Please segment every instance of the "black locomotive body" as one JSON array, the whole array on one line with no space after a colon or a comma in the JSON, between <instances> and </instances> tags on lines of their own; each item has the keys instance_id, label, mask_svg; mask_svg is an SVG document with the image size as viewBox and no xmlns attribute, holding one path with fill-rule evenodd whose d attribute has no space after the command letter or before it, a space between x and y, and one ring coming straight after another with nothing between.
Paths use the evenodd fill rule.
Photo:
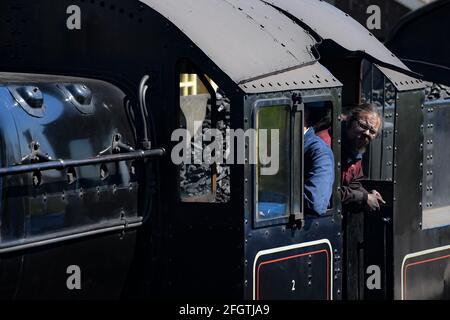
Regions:
<instances>
[{"instance_id":1,"label":"black locomotive body","mask_svg":"<svg viewBox=\"0 0 450 320\"><path fill-rule=\"evenodd\" d=\"M366 30L343 13L322 1L198 0L87 1L7 0L0 2L0 84L1 176L0 293L3 298L115 298L119 297L276 299L443 298L450 292L444 285L448 265L445 255L450 239L445 228L424 231L420 224L424 164L423 121L424 83ZM368 184L380 190L388 201L379 216L349 215L342 211L339 196L342 105L363 100L376 102L385 120L382 137L374 144L366 161ZM332 110L332 147L335 160L335 183L328 213L321 217L303 213L303 112L311 104L324 104ZM224 156L229 161L195 162L195 151L206 146L205 139L187 143L191 151L181 164L173 160L181 146L174 135L181 128L187 137L211 134L226 136L232 130L243 133L242 150ZM250 132L280 129L280 171L267 177L260 173L268 167L254 156L262 148L261 139ZM373 264L382 270L382 287L373 291L366 287L367 272ZM81 268L81 290L67 287L69 266ZM420 267L438 260L431 288L424 284Z\"/></svg>"}]
</instances>

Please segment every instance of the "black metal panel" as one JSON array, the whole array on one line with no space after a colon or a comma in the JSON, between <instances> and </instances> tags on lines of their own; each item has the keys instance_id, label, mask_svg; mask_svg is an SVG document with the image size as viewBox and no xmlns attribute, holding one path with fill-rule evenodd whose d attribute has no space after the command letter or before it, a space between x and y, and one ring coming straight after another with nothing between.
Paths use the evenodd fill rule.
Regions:
<instances>
[{"instance_id":1,"label":"black metal panel","mask_svg":"<svg viewBox=\"0 0 450 320\"><path fill-rule=\"evenodd\" d=\"M14 296L15 299L76 299L80 300L91 299L117 299L121 297L122 291L134 252L133 248L136 240L136 231L131 231L122 235L113 234L95 238L88 238L81 241L75 241L46 247L38 250L34 249L25 251L21 281L18 289ZM74 265L80 267L81 290L68 290L67 283L68 278L71 274L67 272L68 267Z\"/></svg>"},{"instance_id":2,"label":"black metal panel","mask_svg":"<svg viewBox=\"0 0 450 320\"><path fill-rule=\"evenodd\" d=\"M230 79L222 73L218 67L178 29L156 12L137 1L118 2L114 1L19 1L1 1L0 10L2 14L0 35L1 43L1 70L6 71L73 75L107 80L119 86L135 106L140 81L145 72L150 75L147 99L152 126L152 147L164 146L169 151L171 146L170 135L177 125L172 108L177 105L179 80L175 68L180 57L191 59L210 76L219 82L224 90L238 96L240 91ZM176 212L173 207L177 200L176 179L174 167L169 160L159 167L164 174L160 187L159 200L147 204L143 201L139 203L139 211L146 211L150 205L153 209L145 228L138 232L138 247L141 251L135 256L134 273L128 280L128 296L154 295L159 296L176 296L176 291L183 295L189 288L198 287L197 296L209 297L218 282L225 290L217 293L226 296L242 297L239 263L243 261L243 254L237 249L242 243L242 236L232 236L232 241L224 242L230 227L240 234L239 227L243 225L243 216L235 206L226 206L219 212L212 206L202 206L195 211L188 206L182 211ZM70 30L66 29L67 7L75 4L81 8L82 30ZM218 248L213 246L219 242L224 250L218 251L214 259L208 259L201 269L192 265L191 248L199 248L198 253L207 256ZM236 203L241 203L239 171L232 169L233 190L232 197ZM148 169L145 173L149 184L138 191L149 200L155 188ZM234 106L237 115L232 115L235 127L242 127L242 117L238 116L242 101L229 97L237 102ZM189 232L192 225L198 225L203 232L186 234L178 230ZM215 279L219 282L205 281L203 290L198 284L197 279ZM180 277L180 260L188 268L182 274L189 276ZM95 124L105 125L111 118L107 115ZM12 238L24 233L20 228L11 233ZM184 279L171 286L171 278ZM21 159L11 159L7 164L18 163ZM217 257L228 257L224 265ZM64 129L64 127L54 127L52 132ZM236 281L237 285L231 285L229 279ZM15 225L23 225L23 218L21 223L9 223ZM209 226L219 225L210 231ZM188 296L196 296L190 290ZM174 231L173 225L177 225L178 229ZM9 121L9 127L15 122ZM53 140L58 137L52 134Z\"/></svg>"},{"instance_id":3,"label":"black metal panel","mask_svg":"<svg viewBox=\"0 0 450 320\"><path fill-rule=\"evenodd\" d=\"M333 209L329 210L327 216L317 217L310 215L305 216L305 220L300 230L289 224L281 224L257 228L253 225L255 205L254 200L254 191L251 183L254 178L252 166L245 165L245 199L245 261L244 265L245 275L244 297L248 299L338 299L342 299L342 237L341 230L342 222L338 188L339 186L340 168L339 161L336 161L335 177L335 189L333 200ZM336 159L340 159L340 123L339 119L341 103L341 91L336 89L325 89L321 90L298 91L294 93L302 96L304 103L315 102L327 100L333 102L333 130L332 145L334 153ZM254 102L260 99L276 99L282 97L292 97L293 92L285 92L281 94L270 94L250 96L246 98L244 121L245 129L249 129L251 125L251 118ZM331 272L327 274L327 262ZM258 268L260 272L258 279Z\"/></svg>"},{"instance_id":4,"label":"black metal panel","mask_svg":"<svg viewBox=\"0 0 450 320\"><path fill-rule=\"evenodd\" d=\"M421 106L423 102L423 91L417 91L419 92L397 93L395 130L394 197L394 231L396 236L403 234L406 235L420 228L420 223L422 192L421 186L422 178L422 165L423 119Z\"/></svg>"}]
</instances>

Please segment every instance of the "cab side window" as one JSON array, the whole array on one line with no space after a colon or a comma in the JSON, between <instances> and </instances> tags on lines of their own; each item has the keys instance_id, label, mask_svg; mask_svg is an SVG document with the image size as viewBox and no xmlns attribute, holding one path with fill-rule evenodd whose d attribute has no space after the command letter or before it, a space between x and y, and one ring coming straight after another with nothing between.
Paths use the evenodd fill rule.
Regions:
<instances>
[{"instance_id":1,"label":"cab side window","mask_svg":"<svg viewBox=\"0 0 450 320\"><path fill-rule=\"evenodd\" d=\"M297 220L303 218L303 106L292 105L292 99L284 98L280 99L270 99L257 101L255 105L254 124L256 139L255 158L256 162L255 171L255 223L257 227L261 227L272 224L287 223L292 216Z\"/></svg>"},{"instance_id":2,"label":"cab side window","mask_svg":"<svg viewBox=\"0 0 450 320\"><path fill-rule=\"evenodd\" d=\"M275 152L279 154L278 170L275 174L265 173L273 163L264 163L259 159L257 167L257 184L258 188L257 197L257 221L270 220L288 216L290 211L290 159L289 155L290 151L290 110L289 106L271 106L259 110L256 117L257 139L257 155L270 155L274 160ZM276 134L280 144L276 146L271 143L274 134ZM268 139L260 139L266 135ZM266 134L261 135L262 131Z\"/></svg>"},{"instance_id":3,"label":"cab side window","mask_svg":"<svg viewBox=\"0 0 450 320\"><path fill-rule=\"evenodd\" d=\"M180 128L186 131L185 137L187 141L183 162L179 168L179 185L180 201L185 202L208 203L229 203L231 190L230 179L230 167L226 163L225 158L227 129L230 129L230 100L226 95L210 77L200 72L189 61L182 61L179 65L179 88L180 92L179 109L179 120Z\"/></svg>"}]
</instances>

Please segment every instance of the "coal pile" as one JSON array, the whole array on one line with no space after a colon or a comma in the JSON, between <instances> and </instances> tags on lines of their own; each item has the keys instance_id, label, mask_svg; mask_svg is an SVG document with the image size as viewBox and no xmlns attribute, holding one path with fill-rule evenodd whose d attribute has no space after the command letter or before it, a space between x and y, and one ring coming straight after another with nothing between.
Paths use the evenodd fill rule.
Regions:
<instances>
[{"instance_id":1,"label":"coal pile","mask_svg":"<svg viewBox=\"0 0 450 320\"><path fill-rule=\"evenodd\" d=\"M427 83L427 86L425 90L426 100L427 101L445 100L450 99L450 88L443 85L438 84L434 83Z\"/></svg>"},{"instance_id":2,"label":"coal pile","mask_svg":"<svg viewBox=\"0 0 450 320\"><path fill-rule=\"evenodd\" d=\"M197 145L194 141L191 142L192 150L191 160L193 159L192 164L186 164L181 166L180 171L180 182L181 196L184 201L201 202L216 202L220 203L229 202L231 193L230 178L230 166L223 164L207 164L202 161L202 153L211 142L207 141L203 141L201 145ZM217 112L216 114L217 118L216 128L220 130L222 137L226 138L226 130L230 128L230 100L223 94L219 91L216 96ZM211 128L211 100L209 100L207 105L206 116L202 126L202 133L204 134ZM214 171L216 174L216 193L212 194L212 178ZM226 150L226 142L224 138L223 145L223 150ZM195 164L195 162L201 162L204 164Z\"/></svg>"}]
</instances>

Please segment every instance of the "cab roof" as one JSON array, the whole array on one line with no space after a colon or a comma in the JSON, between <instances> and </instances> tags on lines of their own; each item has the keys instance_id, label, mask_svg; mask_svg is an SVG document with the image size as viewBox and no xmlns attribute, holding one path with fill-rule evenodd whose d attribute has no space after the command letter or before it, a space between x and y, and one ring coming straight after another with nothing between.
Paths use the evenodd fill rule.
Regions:
<instances>
[{"instance_id":1,"label":"cab roof","mask_svg":"<svg viewBox=\"0 0 450 320\"><path fill-rule=\"evenodd\" d=\"M364 53L373 59L379 64L409 73L412 71L398 58L391 52L368 30L358 22L348 15L334 6L324 1L314 0L263 0L266 2L298 19L314 31L321 39L333 41L348 51Z\"/></svg>"},{"instance_id":2,"label":"cab roof","mask_svg":"<svg viewBox=\"0 0 450 320\"><path fill-rule=\"evenodd\" d=\"M222 69L232 80L239 84L261 78L305 65L314 64L317 60L311 49L318 44L312 35L311 35L291 19L269 5L259 0L139 0L164 16L177 27Z\"/></svg>"}]
</instances>

